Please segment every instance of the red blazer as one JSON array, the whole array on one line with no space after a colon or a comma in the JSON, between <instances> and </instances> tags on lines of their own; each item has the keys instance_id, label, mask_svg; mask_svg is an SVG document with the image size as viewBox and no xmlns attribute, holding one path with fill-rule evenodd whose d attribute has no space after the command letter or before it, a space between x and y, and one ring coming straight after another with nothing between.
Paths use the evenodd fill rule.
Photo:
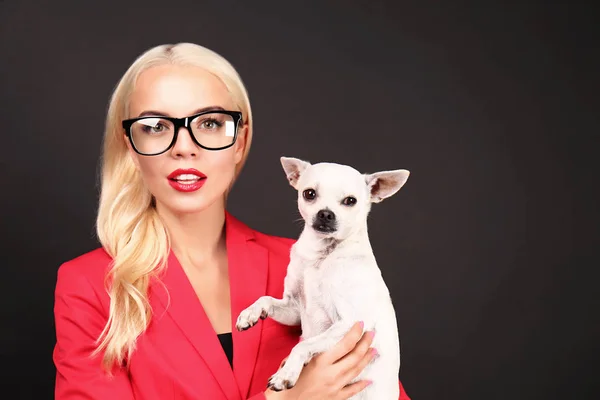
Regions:
<instances>
[{"instance_id":1,"label":"red blazer","mask_svg":"<svg viewBox=\"0 0 600 400\"><path fill-rule=\"evenodd\" d=\"M56 344L52 356L57 370L55 392L55 399L151 400L158 399L263 400L268 379L299 340L300 327L287 327L268 319L243 332L232 329L234 356L232 370L215 332L182 268L171 251L168 260L168 267L162 281L170 293L170 304L163 286L155 283L150 285L150 303L153 310L153 318L149 327L140 337L135 351L130 361L130 370L119 369L112 378L105 377L100 365L100 358L88 357L94 348L94 342L106 323L109 309L109 298L103 285L104 277L111 259L103 249L97 249L62 264L59 268L55 292L55 307ZM292 240L263 234L251 229L227 213L226 220L226 240L228 253L233 328L240 312L261 296L268 295L281 298ZM399 382L402 400L409 399Z\"/></svg>"}]
</instances>

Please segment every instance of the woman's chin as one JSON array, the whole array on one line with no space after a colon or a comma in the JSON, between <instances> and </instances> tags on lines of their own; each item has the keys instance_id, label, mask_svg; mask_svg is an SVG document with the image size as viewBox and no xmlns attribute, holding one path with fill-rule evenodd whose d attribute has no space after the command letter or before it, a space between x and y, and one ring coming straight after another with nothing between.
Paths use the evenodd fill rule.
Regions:
<instances>
[{"instance_id":1,"label":"woman's chin","mask_svg":"<svg viewBox=\"0 0 600 400\"><path fill-rule=\"evenodd\" d=\"M209 198L205 196L190 196L186 198L173 198L174 196L162 202L158 201L157 202L159 213L162 208L169 213L175 215L190 215L199 214L213 208L218 207L218 197L213 197Z\"/></svg>"}]
</instances>

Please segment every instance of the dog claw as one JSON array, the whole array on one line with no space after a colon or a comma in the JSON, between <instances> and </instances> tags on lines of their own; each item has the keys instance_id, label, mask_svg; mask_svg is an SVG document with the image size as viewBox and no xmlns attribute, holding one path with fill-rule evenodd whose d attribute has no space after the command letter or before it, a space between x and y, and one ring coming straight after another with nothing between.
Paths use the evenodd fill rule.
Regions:
<instances>
[{"instance_id":1,"label":"dog claw","mask_svg":"<svg viewBox=\"0 0 600 400\"><path fill-rule=\"evenodd\" d=\"M267 318L268 314L267 310L263 308L260 304L255 304L242 311L238 317L236 324L237 331L244 331L257 324L259 320L263 320Z\"/></svg>"},{"instance_id":2,"label":"dog claw","mask_svg":"<svg viewBox=\"0 0 600 400\"><path fill-rule=\"evenodd\" d=\"M295 385L295 380L284 378L283 379L276 374L272 376L271 376L268 383L267 387L271 388L271 390L278 391L289 389L293 388Z\"/></svg>"},{"instance_id":3,"label":"dog claw","mask_svg":"<svg viewBox=\"0 0 600 400\"><path fill-rule=\"evenodd\" d=\"M273 384L269 383L267 385L267 389L271 389L270 390L278 392L282 390L283 389L280 389L276 388Z\"/></svg>"},{"instance_id":4,"label":"dog claw","mask_svg":"<svg viewBox=\"0 0 600 400\"><path fill-rule=\"evenodd\" d=\"M267 385L268 390L269 389L278 392L283 390L283 387L281 388L277 386L273 383L273 379L272 376Z\"/></svg>"}]
</instances>

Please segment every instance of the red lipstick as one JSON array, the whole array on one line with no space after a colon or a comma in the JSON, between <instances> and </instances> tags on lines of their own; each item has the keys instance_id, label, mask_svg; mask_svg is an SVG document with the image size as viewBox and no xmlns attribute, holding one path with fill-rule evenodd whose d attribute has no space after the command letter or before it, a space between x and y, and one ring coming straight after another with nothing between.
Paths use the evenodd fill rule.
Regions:
<instances>
[{"instance_id":1,"label":"red lipstick","mask_svg":"<svg viewBox=\"0 0 600 400\"><path fill-rule=\"evenodd\" d=\"M206 180L207 176L195 169L191 168L192 169L177 169L167 176L170 185L175 189L181 192L192 192L200 189L204 184Z\"/></svg>"}]
</instances>

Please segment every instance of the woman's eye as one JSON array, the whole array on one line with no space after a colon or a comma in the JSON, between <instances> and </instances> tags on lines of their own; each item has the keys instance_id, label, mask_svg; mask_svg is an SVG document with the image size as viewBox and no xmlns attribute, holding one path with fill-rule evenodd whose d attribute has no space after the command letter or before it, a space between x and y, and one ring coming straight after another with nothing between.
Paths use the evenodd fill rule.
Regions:
<instances>
[{"instance_id":1,"label":"woman's eye","mask_svg":"<svg viewBox=\"0 0 600 400\"><path fill-rule=\"evenodd\" d=\"M355 197L349 196L350 197L346 197L342 202L344 205L348 206L352 206L356 204L357 203L357 199Z\"/></svg>"},{"instance_id":2,"label":"woman's eye","mask_svg":"<svg viewBox=\"0 0 600 400\"><path fill-rule=\"evenodd\" d=\"M147 133L154 134L162 133L166 128L164 124L160 123L156 123L158 124L152 126L148 125L143 126L143 131Z\"/></svg>"},{"instance_id":3,"label":"woman's eye","mask_svg":"<svg viewBox=\"0 0 600 400\"><path fill-rule=\"evenodd\" d=\"M220 128L222 124L219 123L219 121L213 119L209 119L201 122L200 127L202 129L210 130L214 130Z\"/></svg>"},{"instance_id":4,"label":"woman's eye","mask_svg":"<svg viewBox=\"0 0 600 400\"><path fill-rule=\"evenodd\" d=\"M151 128L154 133L159 133L163 131L165 127L161 124L160 123Z\"/></svg>"},{"instance_id":5,"label":"woman's eye","mask_svg":"<svg viewBox=\"0 0 600 400\"><path fill-rule=\"evenodd\" d=\"M303 197L307 200L313 200L316 196L316 191L312 189L307 189L303 191Z\"/></svg>"}]
</instances>

